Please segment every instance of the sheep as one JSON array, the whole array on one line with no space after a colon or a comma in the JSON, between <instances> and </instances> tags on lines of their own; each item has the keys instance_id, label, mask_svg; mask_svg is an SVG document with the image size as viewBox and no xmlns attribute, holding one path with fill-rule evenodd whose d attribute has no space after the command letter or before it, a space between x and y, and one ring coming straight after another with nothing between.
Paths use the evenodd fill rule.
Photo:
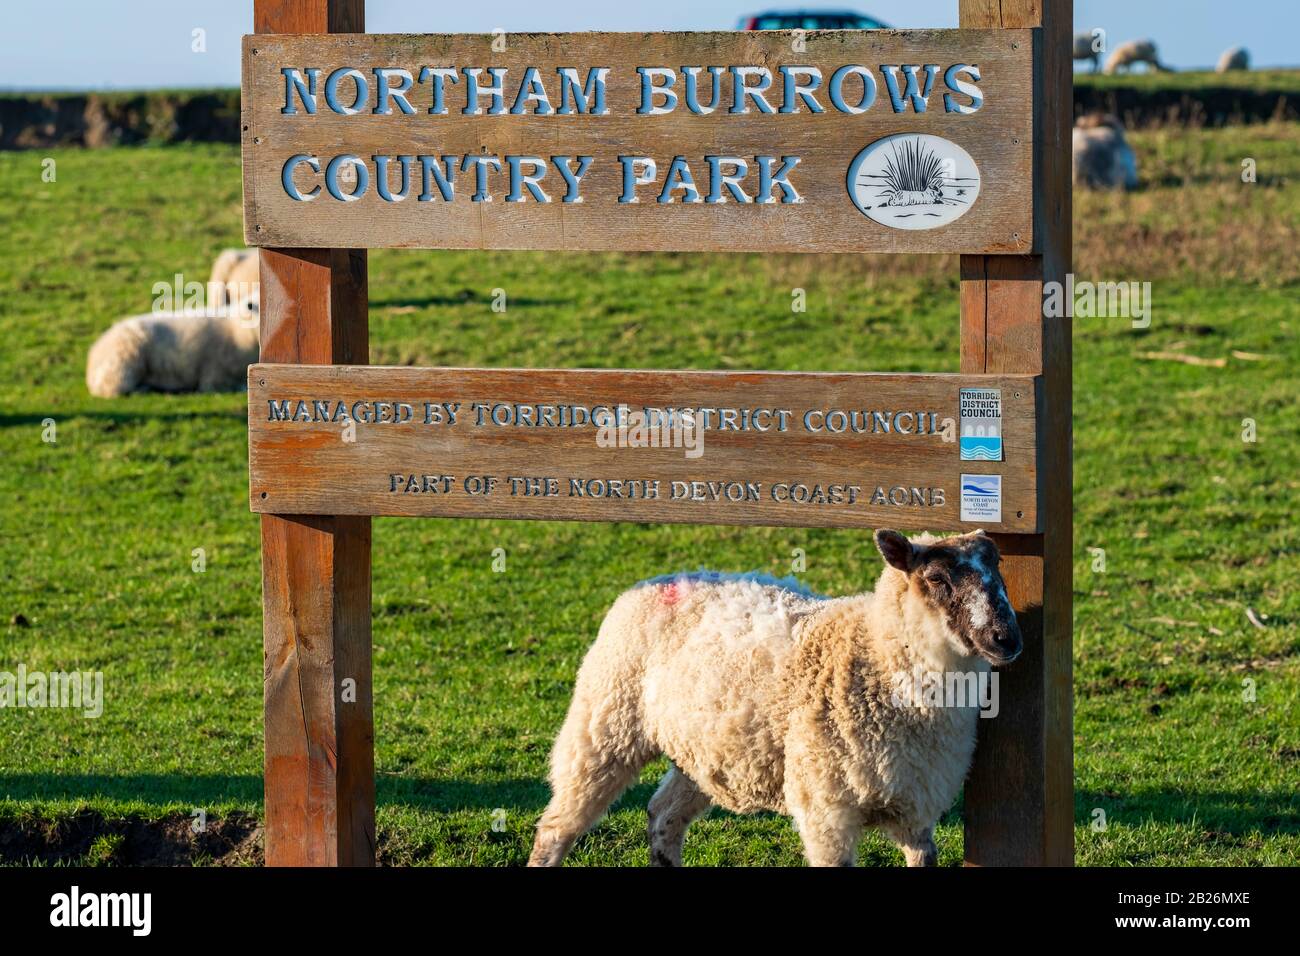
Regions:
<instances>
[{"instance_id":1,"label":"sheep","mask_svg":"<svg viewBox=\"0 0 1300 956\"><path fill-rule=\"evenodd\" d=\"M1072 146L1073 178L1074 184L1093 189L1135 189L1138 184L1136 156L1126 139L1123 126L1115 116L1094 114L1079 118L1073 131Z\"/></svg>"},{"instance_id":2,"label":"sheep","mask_svg":"<svg viewBox=\"0 0 1300 956\"><path fill-rule=\"evenodd\" d=\"M1146 63L1154 70L1166 70L1167 68L1160 63L1154 42L1148 39L1128 41L1116 47L1107 60L1103 70L1105 74L1114 74L1122 67L1127 70L1137 63Z\"/></svg>"},{"instance_id":3,"label":"sheep","mask_svg":"<svg viewBox=\"0 0 1300 956\"><path fill-rule=\"evenodd\" d=\"M651 760L664 753L672 762L647 808L651 864L679 865L688 824L715 805L740 813L771 810L792 816L810 865L852 865L863 828L877 827L900 846L910 867L937 863L933 827L957 796L974 754L978 708L966 697L959 703L899 694L899 688L921 673L987 683L992 666L1014 661L1022 649L1021 633L998 568L998 548L984 532L911 541L897 532L881 529L874 538L886 563L874 591L837 599L815 596L790 579L705 572L650 579L621 594L609 611L579 670L569 710L550 757L553 797L538 824L529 866L554 866Z\"/></svg>"},{"instance_id":4,"label":"sheep","mask_svg":"<svg viewBox=\"0 0 1300 956\"><path fill-rule=\"evenodd\" d=\"M207 288L209 305L229 305L256 295L259 289L259 257L256 249L227 249L222 251L214 262Z\"/></svg>"},{"instance_id":5,"label":"sheep","mask_svg":"<svg viewBox=\"0 0 1300 956\"><path fill-rule=\"evenodd\" d=\"M1248 51L1243 47L1237 46L1224 51L1219 60L1216 67L1216 73L1222 73L1241 70L1250 70L1250 60Z\"/></svg>"},{"instance_id":6,"label":"sheep","mask_svg":"<svg viewBox=\"0 0 1300 956\"><path fill-rule=\"evenodd\" d=\"M1093 72L1096 72L1099 66L1100 53L1096 47L1094 36L1091 32L1081 32L1075 34L1073 38L1073 60L1086 60L1091 61Z\"/></svg>"},{"instance_id":7,"label":"sheep","mask_svg":"<svg viewBox=\"0 0 1300 956\"><path fill-rule=\"evenodd\" d=\"M87 358L86 383L91 396L114 397L145 390L172 392L236 390L246 386L247 365L257 361L259 348L258 301L256 295L221 309L153 313L126 318L115 323L92 345Z\"/></svg>"}]
</instances>

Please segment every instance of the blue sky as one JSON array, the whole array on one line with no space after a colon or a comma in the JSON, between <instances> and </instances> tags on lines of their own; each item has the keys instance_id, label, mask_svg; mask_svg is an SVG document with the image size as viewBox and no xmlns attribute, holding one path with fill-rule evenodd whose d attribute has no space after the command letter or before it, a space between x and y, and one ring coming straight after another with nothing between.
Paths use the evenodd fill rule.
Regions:
<instances>
[{"instance_id":1,"label":"blue sky","mask_svg":"<svg viewBox=\"0 0 1300 956\"><path fill-rule=\"evenodd\" d=\"M71 89L238 85L238 38L251 28L252 0L16 0L6 4L4 31L0 32L0 88ZM955 27L958 0L863 0L847 3L748 2L744 0L661 0L655 3L620 3L609 0L566 0L550 3L522 0L494 0L490 3L450 4L429 0L367 0L369 32L488 32L498 27L508 30L676 30L733 29L742 15L772 8L853 8L899 27ZM1249 48L1256 66L1300 66L1300 1L1281 0L1075 0L1076 29L1104 27L1112 44L1131 38L1154 37L1164 60L1178 69L1211 66L1225 47L1240 44ZM206 30L206 53L191 51L192 30Z\"/></svg>"}]
</instances>

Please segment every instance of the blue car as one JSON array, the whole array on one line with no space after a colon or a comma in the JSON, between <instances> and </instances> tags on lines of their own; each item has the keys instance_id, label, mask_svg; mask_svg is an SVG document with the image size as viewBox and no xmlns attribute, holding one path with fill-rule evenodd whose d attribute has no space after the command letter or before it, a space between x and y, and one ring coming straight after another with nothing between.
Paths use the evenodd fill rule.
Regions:
<instances>
[{"instance_id":1,"label":"blue car","mask_svg":"<svg viewBox=\"0 0 1300 956\"><path fill-rule=\"evenodd\" d=\"M775 11L744 17L740 20L739 28L743 30L765 30L788 29L821 30L838 29L888 29L887 25L877 19L849 11L835 11L795 10L791 11Z\"/></svg>"}]
</instances>

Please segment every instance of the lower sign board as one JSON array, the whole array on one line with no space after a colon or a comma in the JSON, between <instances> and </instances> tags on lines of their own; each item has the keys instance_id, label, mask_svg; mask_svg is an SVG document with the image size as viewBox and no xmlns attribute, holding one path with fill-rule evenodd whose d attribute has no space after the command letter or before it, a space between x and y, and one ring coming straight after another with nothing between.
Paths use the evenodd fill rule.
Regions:
<instances>
[{"instance_id":1,"label":"lower sign board","mask_svg":"<svg viewBox=\"0 0 1300 956\"><path fill-rule=\"evenodd\" d=\"M285 514L432 516L860 528L1038 530L1035 444L1037 379L1033 376L916 374L419 368L348 366L253 365L249 370L250 498L254 512ZM980 426L998 431L999 460L961 460L961 400L975 389L1000 398L998 417Z\"/></svg>"}]
</instances>

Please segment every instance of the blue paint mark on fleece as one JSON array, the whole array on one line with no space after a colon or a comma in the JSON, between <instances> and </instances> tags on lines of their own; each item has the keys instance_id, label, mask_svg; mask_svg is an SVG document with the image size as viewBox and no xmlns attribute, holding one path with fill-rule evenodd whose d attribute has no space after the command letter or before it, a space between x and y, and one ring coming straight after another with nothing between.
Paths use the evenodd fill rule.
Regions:
<instances>
[{"instance_id":1,"label":"blue paint mark on fleece","mask_svg":"<svg viewBox=\"0 0 1300 956\"><path fill-rule=\"evenodd\" d=\"M791 574L779 579L770 574L758 571L740 572L722 572L702 569L692 572L679 572L662 575L643 580L637 583L636 587L670 584L685 581L696 583L720 583L749 581L761 586L770 586L794 593L798 596L827 601L827 597L809 589Z\"/></svg>"}]
</instances>

